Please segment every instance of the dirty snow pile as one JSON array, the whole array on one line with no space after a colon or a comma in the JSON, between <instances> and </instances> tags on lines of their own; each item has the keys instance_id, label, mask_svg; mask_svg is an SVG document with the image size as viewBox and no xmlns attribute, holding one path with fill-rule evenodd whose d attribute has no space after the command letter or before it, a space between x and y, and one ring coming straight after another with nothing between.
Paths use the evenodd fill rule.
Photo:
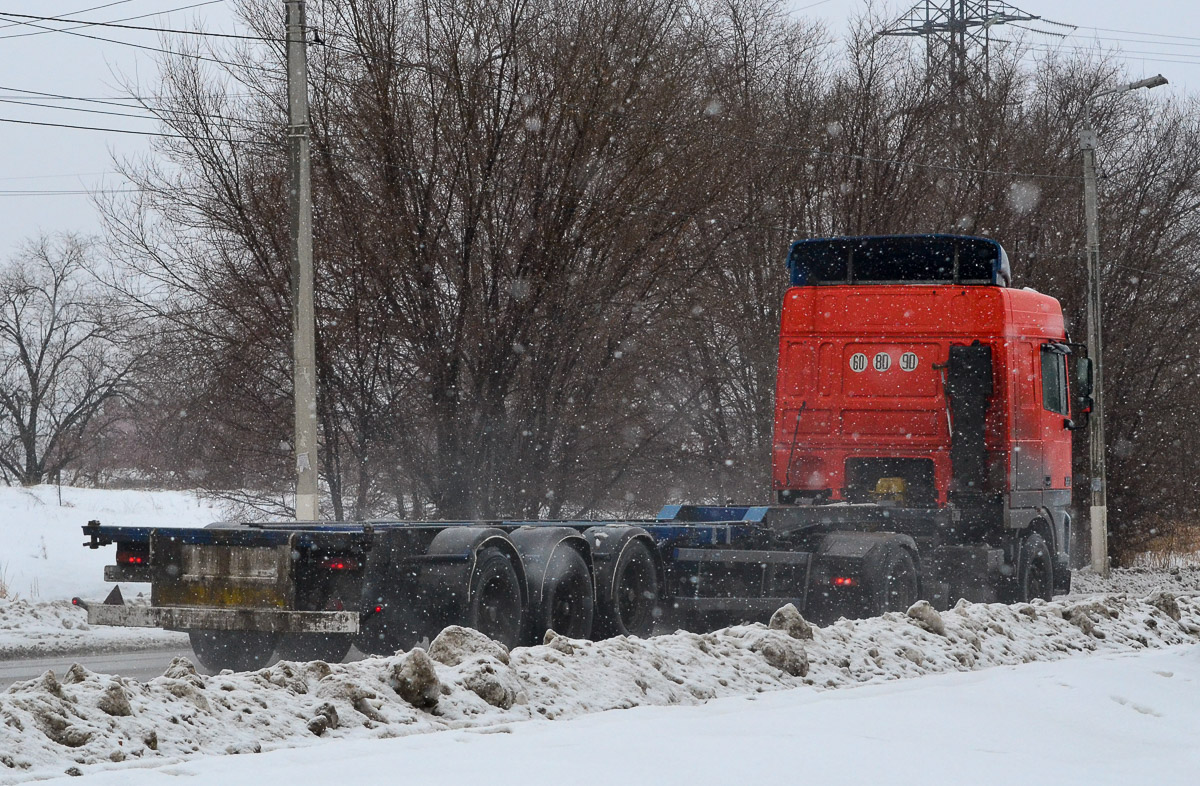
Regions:
<instances>
[{"instance_id":1,"label":"dirty snow pile","mask_svg":"<svg viewBox=\"0 0 1200 786\"><path fill-rule=\"evenodd\" d=\"M1200 594L1200 564L1193 564L1159 568L1137 567L1112 569L1108 577L1102 577L1087 569L1072 571L1072 594L1127 592L1139 595L1147 594L1159 588L1178 594Z\"/></svg>"},{"instance_id":2,"label":"dirty snow pile","mask_svg":"<svg viewBox=\"0 0 1200 786\"><path fill-rule=\"evenodd\" d=\"M805 686L822 689L1065 657L1076 653L1131 651L1200 642L1200 602L1159 590L1141 600L1124 594L1015 605L961 603L941 614L922 601L907 612L813 628L790 605L775 613L770 625L741 625L706 634L680 632L650 639L618 638L601 642L574 640L548 633L545 645L509 651L468 628L448 627L424 650L344 664L281 662L256 672L202 676L183 658L176 659L162 676L146 683L92 673L81 667L14 685L0 696L0 784L213 754L250 752L315 743L317 739L389 737L542 718L562 719L605 710L646 705L698 704L713 698Z\"/></svg>"},{"instance_id":3,"label":"dirty snow pile","mask_svg":"<svg viewBox=\"0 0 1200 786\"><path fill-rule=\"evenodd\" d=\"M94 626L88 625L85 611L64 600L36 603L19 599L10 601L0 601L0 660L89 652L123 651L188 646L187 634L159 629Z\"/></svg>"}]
</instances>

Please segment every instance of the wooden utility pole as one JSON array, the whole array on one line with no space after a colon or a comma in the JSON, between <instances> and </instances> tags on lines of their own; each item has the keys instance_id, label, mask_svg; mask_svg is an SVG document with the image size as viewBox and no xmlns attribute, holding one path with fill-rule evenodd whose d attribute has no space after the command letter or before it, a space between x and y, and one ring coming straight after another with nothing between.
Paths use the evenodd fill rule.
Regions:
<instances>
[{"instance_id":1,"label":"wooden utility pole","mask_svg":"<svg viewBox=\"0 0 1200 786\"><path fill-rule=\"evenodd\" d=\"M314 284L313 261L311 168L308 105L305 9L303 0L284 0L286 8L287 77L289 114L288 135L292 179L291 192L292 219L291 228L292 249L291 270L294 340L294 378L296 481L296 520L309 521L318 519L318 487Z\"/></svg>"}]
</instances>

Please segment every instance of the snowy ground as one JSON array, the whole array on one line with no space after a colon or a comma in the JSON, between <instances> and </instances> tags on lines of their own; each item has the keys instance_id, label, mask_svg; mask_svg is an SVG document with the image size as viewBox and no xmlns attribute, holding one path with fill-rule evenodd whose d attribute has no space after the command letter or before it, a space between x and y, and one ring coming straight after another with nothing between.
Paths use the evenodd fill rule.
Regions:
<instances>
[{"instance_id":1,"label":"snowy ground","mask_svg":"<svg viewBox=\"0 0 1200 786\"><path fill-rule=\"evenodd\" d=\"M1016 606L963 603L940 615L921 603L909 612L809 629L797 616L780 615L777 627L739 626L703 635L681 632L648 640L620 638L598 643L554 638L545 645L508 652L471 630L449 628L424 650L344 664L282 662L257 672L202 677L183 659L177 659L163 676L145 683L92 673L80 667L11 686L0 699L0 785L66 773L165 765L212 753L244 753L325 743L329 740L361 740L501 725L530 720L562 720L598 712L642 706L697 705L714 699L795 688L808 697L827 690L936 674L1061 659L1087 653L1127 653L1195 645L1200 639L1200 602L1160 591L1146 600L1118 594ZM1142 701L1122 695L1139 715ZM1047 708L1020 708L1031 717ZM326 755L343 756L339 747Z\"/></svg>"},{"instance_id":2,"label":"snowy ground","mask_svg":"<svg viewBox=\"0 0 1200 786\"><path fill-rule=\"evenodd\" d=\"M1200 728L1200 650L1194 645L1136 654L1113 654L963 674L949 674L828 692L801 689L715 700L697 707L646 707L595 714L567 722L506 724L387 740L361 740L245 756L208 756L154 769L115 766L80 779L94 786L141 786L188 781L243 786L344 783L485 784L489 786L527 786L532 783L594 785L653 783L662 786L694 786L815 782L824 786L979 784L1183 785L1195 783L1200 761L1194 730Z\"/></svg>"},{"instance_id":3,"label":"snowy ground","mask_svg":"<svg viewBox=\"0 0 1200 786\"><path fill-rule=\"evenodd\" d=\"M280 663L255 673L203 676L180 658L162 676L145 683L75 668L12 686L0 695L0 785L81 773L100 782L140 783L183 774L238 783L325 781L357 776L370 783L394 774L399 756L407 778L453 783L484 779L490 784L560 778L589 783L633 782L724 783L796 773L834 783L888 782L1191 782L1197 761L1187 734L1200 712L1200 569L1115 571L1109 579L1076 573L1075 594L1052 602L1012 606L962 603L941 615L922 605L902 614L811 629L797 617L781 617L777 627L741 626L701 635L682 632L649 640L618 639L597 643L560 639L509 653L471 632L451 629L424 651L337 665ZM62 598L107 594L101 571L113 554L83 549L79 527L90 518L121 524L199 526L222 517L218 511L188 494L75 490L35 489L0 489L0 561L11 599L0 601L0 658L97 648L178 646L184 637L155 630L88 629L81 611ZM1064 663L960 674L1086 654ZM290 753L233 758L222 754L284 750ZM471 756L454 755L465 741L473 746Z\"/></svg>"},{"instance_id":4,"label":"snowy ground","mask_svg":"<svg viewBox=\"0 0 1200 786\"><path fill-rule=\"evenodd\" d=\"M44 485L30 488L0 486L0 581L7 590L8 597L36 601L68 600L74 596L104 596L112 587L103 581L103 566L113 562L112 549L91 550L83 547L84 537L81 528L91 520L131 526L163 526L198 527L222 519L221 513L211 502L187 492L82 489L69 487L61 488L61 505L57 486Z\"/></svg>"},{"instance_id":5,"label":"snowy ground","mask_svg":"<svg viewBox=\"0 0 1200 786\"><path fill-rule=\"evenodd\" d=\"M82 526L95 518L103 523L137 526L202 526L222 518L221 512L210 502L191 493L61 488L47 485L30 488L0 486L0 659L91 650L95 651L176 646L186 643L186 635L152 629L88 628L85 612L70 605L71 597L102 598L112 589L103 579L103 566L114 562L113 549L91 550L83 547ZM145 585L124 585L131 601Z\"/></svg>"}]
</instances>

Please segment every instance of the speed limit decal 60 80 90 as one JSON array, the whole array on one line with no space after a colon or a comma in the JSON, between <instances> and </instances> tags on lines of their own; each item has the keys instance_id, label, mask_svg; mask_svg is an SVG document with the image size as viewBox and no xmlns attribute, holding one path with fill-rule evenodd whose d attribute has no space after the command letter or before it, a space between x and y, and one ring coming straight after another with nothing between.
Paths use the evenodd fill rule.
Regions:
<instances>
[{"instance_id":1,"label":"speed limit decal 60 80 90","mask_svg":"<svg viewBox=\"0 0 1200 786\"><path fill-rule=\"evenodd\" d=\"M859 352L852 355L849 362L850 368L853 372L860 373L866 370L868 363L868 357L863 353Z\"/></svg>"},{"instance_id":2,"label":"speed limit decal 60 80 90","mask_svg":"<svg viewBox=\"0 0 1200 786\"><path fill-rule=\"evenodd\" d=\"M914 371L918 365L918 357L915 352L905 352L900 356L899 365L902 370L906 372Z\"/></svg>"},{"instance_id":3,"label":"speed limit decal 60 80 90","mask_svg":"<svg viewBox=\"0 0 1200 786\"><path fill-rule=\"evenodd\" d=\"M873 367L876 371L885 372L891 367L891 359L889 354L885 352L877 352L873 359Z\"/></svg>"}]
</instances>

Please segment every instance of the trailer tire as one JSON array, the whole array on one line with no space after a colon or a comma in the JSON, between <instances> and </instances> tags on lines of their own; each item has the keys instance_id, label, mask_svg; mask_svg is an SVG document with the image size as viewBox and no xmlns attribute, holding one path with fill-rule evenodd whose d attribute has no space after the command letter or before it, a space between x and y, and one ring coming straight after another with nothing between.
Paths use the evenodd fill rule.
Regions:
<instances>
[{"instance_id":1,"label":"trailer tire","mask_svg":"<svg viewBox=\"0 0 1200 786\"><path fill-rule=\"evenodd\" d=\"M879 615L892 611L904 612L918 600L920 595L919 576L913 556L909 550L893 543L886 546L876 572L872 577L871 598L873 614Z\"/></svg>"},{"instance_id":2,"label":"trailer tire","mask_svg":"<svg viewBox=\"0 0 1200 786\"><path fill-rule=\"evenodd\" d=\"M1028 602L1036 598L1041 598L1048 601L1052 599L1054 587L1053 561L1048 547L1042 536L1036 533L1030 533L1022 541L1018 565L1018 592L1020 601Z\"/></svg>"},{"instance_id":3,"label":"trailer tire","mask_svg":"<svg viewBox=\"0 0 1200 786\"><path fill-rule=\"evenodd\" d=\"M522 624L522 598L519 575L509 556L497 546L487 546L479 551L470 584L468 605L464 624L511 648L520 644Z\"/></svg>"},{"instance_id":4,"label":"trailer tire","mask_svg":"<svg viewBox=\"0 0 1200 786\"><path fill-rule=\"evenodd\" d=\"M540 643L548 629L570 638L588 639L591 635L594 611L594 592L590 572L586 561L579 552L567 545L560 545L552 554L547 564L539 598L531 598L527 639L531 645Z\"/></svg>"},{"instance_id":5,"label":"trailer tire","mask_svg":"<svg viewBox=\"0 0 1200 786\"><path fill-rule=\"evenodd\" d=\"M236 671L250 671L265 667L272 662L274 651L279 640L279 634L256 631L189 630L189 637L193 651L202 666L211 671L218 672L225 669Z\"/></svg>"},{"instance_id":6,"label":"trailer tire","mask_svg":"<svg viewBox=\"0 0 1200 786\"><path fill-rule=\"evenodd\" d=\"M661 612L659 605L660 588L656 563L645 539L633 538L624 543L605 586L597 586L597 604L593 630L598 639L621 636L649 637ZM602 575L598 568L597 579Z\"/></svg>"}]
</instances>

